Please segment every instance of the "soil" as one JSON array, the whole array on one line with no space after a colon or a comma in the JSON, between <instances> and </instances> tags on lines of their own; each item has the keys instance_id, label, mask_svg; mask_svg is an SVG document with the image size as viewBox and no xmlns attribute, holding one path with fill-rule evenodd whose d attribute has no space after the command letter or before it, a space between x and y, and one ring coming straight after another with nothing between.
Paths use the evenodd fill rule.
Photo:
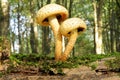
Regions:
<instances>
[{"instance_id":1,"label":"soil","mask_svg":"<svg viewBox=\"0 0 120 80\"><path fill-rule=\"evenodd\" d=\"M41 73L37 73L37 74L33 72L34 73L29 72L31 73L27 72L23 73L15 73L7 74L1 77L0 80L120 80L119 72L115 72L108 70L107 66L105 65L105 61L108 60L114 59L112 58L105 58L99 61L97 61L91 64L91 65L93 64L97 64L97 66L95 70L92 70L91 67L85 66L82 65L77 68L67 69L64 68L63 71L65 74L66 75L44 75L42 74L41 76Z\"/></svg>"}]
</instances>

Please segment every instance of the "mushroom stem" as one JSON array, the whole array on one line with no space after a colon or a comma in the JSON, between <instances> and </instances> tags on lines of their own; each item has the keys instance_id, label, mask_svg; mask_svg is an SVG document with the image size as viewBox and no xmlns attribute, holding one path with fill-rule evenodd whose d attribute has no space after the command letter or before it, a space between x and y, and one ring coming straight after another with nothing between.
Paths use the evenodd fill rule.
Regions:
<instances>
[{"instance_id":1,"label":"mushroom stem","mask_svg":"<svg viewBox=\"0 0 120 80\"><path fill-rule=\"evenodd\" d=\"M77 30L75 30L71 32L71 36L69 37L69 41L64 52L64 54L62 54L61 59L61 61L66 61L69 55L69 54L72 50L77 38L78 34Z\"/></svg>"},{"instance_id":2,"label":"mushroom stem","mask_svg":"<svg viewBox=\"0 0 120 80\"><path fill-rule=\"evenodd\" d=\"M60 59L62 50L62 36L59 30L60 25L59 24L57 19L56 16L51 16L48 18L49 22L49 23L53 31L55 38L55 60L58 61Z\"/></svg>"}]
</instances>

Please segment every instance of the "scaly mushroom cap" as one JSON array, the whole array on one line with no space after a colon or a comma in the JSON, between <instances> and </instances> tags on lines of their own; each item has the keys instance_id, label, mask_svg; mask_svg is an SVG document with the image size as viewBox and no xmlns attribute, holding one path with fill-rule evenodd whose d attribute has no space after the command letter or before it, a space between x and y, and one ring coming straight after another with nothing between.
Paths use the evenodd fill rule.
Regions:
<instances>
[{"instance_id":1,"label":"scaly mushroom cap","mask_svg":"<svg viewBox=\"0 0 120 80\"><path fill-rule=\"evenodd\" d=\"M79 34L85 31L86 29L86 25L84 21L78 18L70 18L61 23L60 31L62 35L64 35L66 37L70 37L71 35L71 31L77 29L78 33Z\"/></svg>"},{"instance_id":2,"label":"scaly mushroom cap","mask_svg":"<svg viewBox=\"0 0 120 80\"><path fill-rule=\"evenodd\" d=\"M49 24L48 17L54 15L55 15L59 22L60 22L66 19L67 17L68 19L68 13L67 9L60 5L56 4L49 4L43 7L37 12L36 17L36 22L41 25L44 26L48 26Z\"/></svg>"}]
</instances>

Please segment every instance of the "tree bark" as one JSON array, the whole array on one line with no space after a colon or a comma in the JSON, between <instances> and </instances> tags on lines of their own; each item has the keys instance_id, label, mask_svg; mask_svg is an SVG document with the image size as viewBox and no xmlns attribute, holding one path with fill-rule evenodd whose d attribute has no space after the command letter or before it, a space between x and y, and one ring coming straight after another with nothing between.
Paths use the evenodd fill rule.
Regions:
<instances>
[{"instance_id":1,"label":"tree bark","mask_svg":"<svg viewBox=\"0 0 120 80\"><path fill-rule=\"evenodd\" d=\"M116 19L117 25L116 23L117 28L116 29L120 31L120 14L119 16L120 12L120 0L116 0L116 8L115 13L116 11L116 15L117 21ZM116 42L117 40L116 45L116 51L119 52L120 52L120 33L117 33L116 36Z\"/></svg>"},{"instance_id":2,"label":"tree bark","mask_svg":"<svg viewBox=\"0 0 120 80\"><path fill-rule=\"evenodd\" d=\"M8 0L1 0L0 3L0 69L2 66L2 64L4 60L8 59L9 55L10 57L11 47L10 40L8 39L9 29L8 30L9 26L9 4Z\"/></svg>"},{"instance_id":3,"label":"tree bark","mask_svg":"<svg viewBox=\"0 0 120 80\"><path fill-rule=\"evenodd\" d=\"M99 1L96 2L96 1L93 2L94 12L94 20L95 24L94 31L94 41L95 45L94 43L95 47L95 53L98 54L104 54L104 51L102 39L102 12L103 0L99 0Z\"/></svg>"},{"instance_id":4,"label":"tree bark","mask_svg":"<svg viewBox=\"0 0 120 80\"><path fill-rule=\"evenodd\" d=\"M30 35L30 41L32 53L39 53L38 44L38 35L37 24L35 23L34 16L35 12L34 14L34 4L35 6L34 2L35 4L34 0L31 0L30 3L30 9L31 17L30 24L31 28Z\"/></svg>"},{"instance_id":5,"label":"tree bark","mask_svg":"<svg viewBox=\"0 0 120 80\"><path fill-rule=\"evenodd\" d=\"M51 28L47 27L42 26L42 53L45 54L49 54L51 52L50 47L51 40L50 33L50 29ZM43 0L41 0L41 6L39 6L39 8L43 6ZM47 4L50 4L51 2L51 0L47 0Z\"/></svg>"},{"instance_id":6,"label":"tree bark","mask_svg":"<svg viewBox=\"0 0 120 80\"><path fill-rule=\"evenodd\" d=\"M61 4L61 0L56 0L57 5L58 4Z\"/></svg>"},{"instance_id":7,"label":"tree bark","mask_svg":"<svg viewBox=\"0 0 120 80\"><path fill-rule=\"evenodd\" d=\"M19 53L22 53L23 51L21 38L21 33L20 20L20 0L18 0L18 4L16 5L18 5L17 12L17 20L18 22L17 23L18 27L17 25L18 29L18 33L19 45Z\"/></svg>"},{"instance_id":8,"label":"tree bark","mask_svg":"<svg viewBox=\"0 0 120 80\"><path fill-rule=\"evenodd\" d=\"M8 26L9 28L9 4L8 0L3 1L5 0L1 0L0 3L0 37L4 37L2 36L6 37L7 37L7 36L9 33Z\"/></svg>"}]
</instances>

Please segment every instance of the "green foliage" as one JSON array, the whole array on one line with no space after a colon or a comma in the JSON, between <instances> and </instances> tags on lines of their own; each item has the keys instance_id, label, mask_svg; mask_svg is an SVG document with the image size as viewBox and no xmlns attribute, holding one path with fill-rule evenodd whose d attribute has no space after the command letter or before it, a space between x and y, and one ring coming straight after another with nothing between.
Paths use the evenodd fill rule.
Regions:
<instances>
[{"instance_id":1,"label":"green foliage","mask_svg":"<svg viewBox=\"0 0 120 80\"><path fill-rule=\"evenodd\" d=\"M92 70L95 70L96 69L98 65L95 63L91 65L90 66Z\"/></svg>"},{"instance_id":2,"label":"green foliage","mask_svg":"<svg viewBox=\"0 0 120 80\"><path fill-rule=\"evenodd\" d=\"M41 69L39 70L43 72L42 73L46 74L55 75L57 74L64 75L64 73L62 71L63 68L75 68L79 66L80 65L85 65L89 66L90 63L103 58L113 56L118 54L103 54L99 55L91 54L83 55L75 57L73 57L69 58L66 62L62 62L60 61L56 62L53 57L53 56L48 55L34 54L14 54L10 56L10 68L9 66L8 71L9 73L14 70L18 67L20 66L27 67L29 68L30 66L35 67ZM95 64L94 64L90 66L93 70L94 69L98 66Z\"/></svg>"},{"instance_id":3,"label":"green foliage","mask_svg":"<svg viewBox=\"0 0 120 80\"><path fill-rule=\"evenodd\" d=\"M87 55L83 55L75 57L70 58L69 61L75 64L84 65L88 65L88 64L97 60L99 60L106 57L112 56L112 54L103 54L99 55L93 54L85 54Z\"/></svg>"},{"instance_id":4,"label":"green foliage","mask_svg":"<svg viewBox=\"0 0 120 80\"><path fill-rule=\"evenodd\" d=\"M0 78L4 75L1 71L0 73Z\"/></svg>"},{"instance_id":5,"label":"green foliage","mask_svg":"<svg viewBox=\"0 0 120 80\"><path fill-rule=\"evenodd\" d=\"M106 61L106 65L108 66L110 70L117 71L119 71L120 73L120 54L116 54L115 57L115 59L110 60Z\"/></svg>"}]
</instances>

